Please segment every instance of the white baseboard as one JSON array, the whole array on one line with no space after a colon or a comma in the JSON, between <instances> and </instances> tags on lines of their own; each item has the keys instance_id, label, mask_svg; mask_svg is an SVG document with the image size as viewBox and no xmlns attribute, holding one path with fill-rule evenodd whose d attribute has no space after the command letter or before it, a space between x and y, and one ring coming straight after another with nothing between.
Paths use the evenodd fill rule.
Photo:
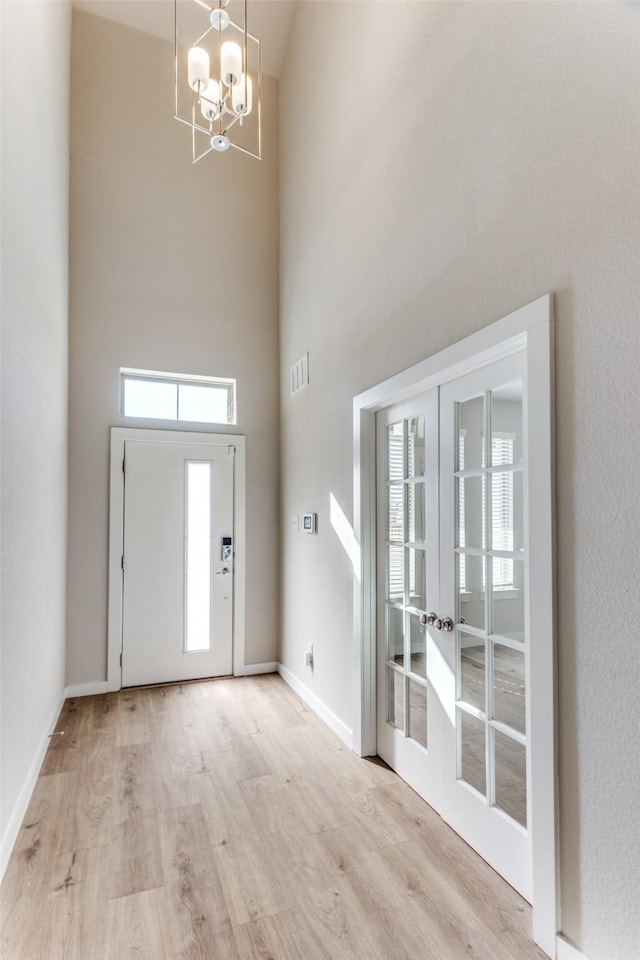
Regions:
<instances>
[{"instance_id":1,"label":"white baseboard","mask_svg":"<svg viewBox=\"0 0 640 960\"><path fill-rule=\"evenodd\" d=\"M107 692L108 686L107 681L94 681L82 684L67 686L64 692L65 698L79 697L103 694Z\"/></svg>"},{"instance_id":2,"label":"white baseboard","mask_svg":"<svg viewBox=\"0 0 640 960\"><path fill-rule=\"evenodd\" d=\"M329 727L345 744L349 749L353 751L353 732L307 687L289 670L278 662L277 671L285 681L302 699Z\"/></svg>"},{"instance_id":3,"label":"white baseboard","mask_svg":"<svg viewBox=\"0 0 640 960\"><path fill-rule=\"evenodd\" d=\"M557 937L557 943L556 956L557 960L587 960L586 956L559 933Z\"/></svg>"},{"instance_id":4,"label":"white baseboard","mask_svg":"<svg viewBox=\"0 0 640 960\"><path fill-rule=\"evenodd\" d=\"M102 694L108 692L108 681L94 681L87 683L69 686L65 688L65 698L88 696ZM250 676L277 672L277 664L275 661L262 663L244 665L236 672L235 676Z\"/></svg>"},{"instance_id":5,"label":"white baseboard","mask_svg":"<svg viewBox=\"0 0 640 960\"><path fill-rule=\"evenodd\" d=\"M234 675L237 676L251 676L277 672L277 668L278 666L276 662L264 662L266 663L247 664L242 666L237 669Z\"/></svg>"},{"instance_id":6,"label":"white baseboard","mask_svg":"<svg viewBox=\"0 0 640 960\"><path fill-rule=\"evenodd\" d=\"M35 786L49 742L50 735L54 730L64 702L64 695L51 715L42 736L21 791L15 805L0 847L0 881L4 875Z\"/></svg>"}]
</instances>

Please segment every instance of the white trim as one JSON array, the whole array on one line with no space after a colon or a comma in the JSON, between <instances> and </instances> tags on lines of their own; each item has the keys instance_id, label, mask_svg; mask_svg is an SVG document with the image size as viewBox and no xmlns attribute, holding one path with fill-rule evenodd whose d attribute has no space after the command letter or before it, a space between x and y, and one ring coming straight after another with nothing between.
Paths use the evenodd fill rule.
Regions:
<instances>
[{"instance_id":1,"label":"white trim","mask_svg":"<svg viewBox=\"0 0 640 960\"><path fill-rule=\"evenodd\" d=\"M277 671L283 679L301 698L327 725L345 744L349 749L353 751L353 732L306 686L289 670L280 663L277 663Z\"/></svg>"},{"instance_id":2,"label":"white trim","mask_svg":"<svg viewBox=\"0 0 640 960\"><path fill-rule=\"evenodd\" d=\"M50 735L54 730L64 703L64 695L52 712L34 756L24 783L14 807L0 847L0 882L4 875L30 802L49 743Z\"/></svg>"},{"instance_id":3,"label":"white trim","mask_svg":"<svg viewBox=\"0 0 640 960\"><path fill-rule=\"evenodd\" d=\"M548 530L541 522L531 534L531 568L537 571L531 584L530 609L545 609L544 624L536 623L536 635L543 636L543 648L536 644L536 661L531 681L540 684L540 676L554 677L554 630L553 429L552 300L548 294L353 398L354 460L354 535L360 550L360 563L354 575L354 684L353 749L361 756L376 754L376 605L375 416L379 410L403 401L519 351L526 351L531 425L528 438L529 463L536 462L549 480L529 492L538 516L549 516ZM551 958L556 953L557 913L556 774L555 689L545 689L530 725L533 778L530 821L536 837L533 847L533 938Z\"/></svg>"},{"instance_id":4,"label":"white trim","mask_svg":"<svg viewBox=\"0 0 640 960\"><path fill-rule=\"evenodd\" d=\"M245 667L245 606L246 572L246 447L245 436L236 437L237 445L234 463L234 533L235 537L234 558L234 605L233 628L233 671L235 676L243 675Z\"/></svg>"},{"instance_id":5,"label":"white trim","mask_svg":"<svg viewBox=\"0 0 640 960\"><path fill-rule=\"evenodd\" d=\"M588 957L561 935L557 935L557 945L556 960L588 960Z\"/></svg>"},{"instance_id":6,"label":"white trim","mask_svg":"<svg viewBox=\"0 0 640 960\"><path fill-rule=\"evenodd\" d=\"M234 676L252 676L278 672L278 665L276 661L270 662L250 664L246 664L238 668L235 672Z\"/></svg>"},{"instance_id":7,"label":"white trim","mask_svg":"<svg viewBox=\"0 0 640 960\"><path fill-rule=\"evenodd\" d=\"M225 385L236 385L236 379L203 375L184 374L172 372L156 371L139 368L120 367L120 374L124 376L131 376L139 379L162 380L200 384L203 384L208 386L220 384Z\"/></svg>"},{"instance_id":8,"label":"white trim","mask_svg":"<svg viewBox=\"0 0 640 960\"><path fill-rule=\"evenodd\" d=\"M106 680L104 681L96 681L79 684L65 687L64 695L65 699L103 694L108 692L108 684Z\"/></svg>"},{"instance_id":9,"label":"white trim","mask_svg":"<svg viewBox=\"0 0 640 960\"><path fill-rule=\"evenodd\" d=\"M527 708L529 794L528 801L528 821L532 838L533 894L533 940L551 957L556 947L556 933L560 926L557 880L559 873L557 838L557 701L555 659L555 511L552 304L549 300L546 324L536 326L527 334L525 411L524 415L527 471L526 513L525 524L528 546L528 582L525 594L525 615L531 640L525 653L530 690L535 690L535 709L529 697ZM532 516L536 520L527 527Z\"/></svg>"},{"instance_id":10,"label":"white trim","mask_svg":"<svg viewBox=\"0 0 640 960\"><path fill-rule=\"evenodd\" d=\"M122 648L122 579L121 560L123 549L124 511L124 475L122 469L126 441L189 443L219 446L235 446L234 471L234 535L235 541L233 631L233 675L241 675L245 667L245 602L246 580L246 440L243 435L227 433L202 433L174 430L111 427L108 601L108 664L107 691L121 690L121 676L120 655Z\"/></svg>"}]
</instances>

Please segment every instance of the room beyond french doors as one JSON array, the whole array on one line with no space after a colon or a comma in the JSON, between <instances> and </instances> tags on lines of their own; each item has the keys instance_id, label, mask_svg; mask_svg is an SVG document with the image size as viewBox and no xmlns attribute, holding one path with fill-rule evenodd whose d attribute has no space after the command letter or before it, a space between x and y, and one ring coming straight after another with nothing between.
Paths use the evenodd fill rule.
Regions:
<instances>
[{"instance_id":1,"label":"room beyond french doors","mask_svg":"<svg viewBox=\"0 0 640 960\"><path fill-rule=\"evenodd\" d=\"M527 491L525 377L524 353L513 354L377 413L377 602L378 644L377 667L377 751L486 860L528 900L532 900L532 884L527 705L530 691L527 603Z\"/></svg>"}]
</instances>

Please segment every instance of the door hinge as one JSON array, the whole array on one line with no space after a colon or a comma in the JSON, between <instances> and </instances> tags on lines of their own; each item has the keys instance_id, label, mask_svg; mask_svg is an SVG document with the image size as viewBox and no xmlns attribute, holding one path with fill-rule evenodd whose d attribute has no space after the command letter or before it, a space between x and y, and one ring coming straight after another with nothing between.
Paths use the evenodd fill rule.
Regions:
<instances>
[{"instance_id":1,"label":"door hinge","mask_svg":"<svg viewBox=\"0 0 640 960\"><path fill-rule=\"evenodd\" d=\"M123 661L123 655L121 651L120 655L120 659L119 657L120 663L120 667L122 667Z\"/></svg>"},{"instance_id":2,"label":"door hinge","mask_svg":"<svg viewBox=\"0 0 640 960\"><path fill-rule=\"evenodd\" d=\"M122 463L122 472L125 473L126 471L126 460L127 459L123 458Z\"/></svg>"},{"instance_id":3,"label":"door hinge","mask_svg":"<svg viewBox=\"0 0 640 960\"><path fill-rule=\"evenodd\" d=\"M228 448L228 455L233 456L235 455L236 450L236 446L234 445L229 445Z\"/></svg>"},{"instance_id":4,"label":"door hinge","mask_svg":"<svg viewBox=\"0 0 640 960\"><path fill-rule=\"evenodd\" d=\"M121 570L125 571L124 570L124 563L125 559L123 554L121 557Z\"/></svg>"}]
</instances>

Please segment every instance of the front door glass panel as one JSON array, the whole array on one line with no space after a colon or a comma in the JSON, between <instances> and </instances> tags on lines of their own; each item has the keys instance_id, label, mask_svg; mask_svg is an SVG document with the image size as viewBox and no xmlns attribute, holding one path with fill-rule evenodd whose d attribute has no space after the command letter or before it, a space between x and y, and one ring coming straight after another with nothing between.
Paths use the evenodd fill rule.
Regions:
<instances>
[{"instance_id":1,"label":"front door glass panel","mask_svg":"<svg viewBox=\"0 0 640 960\"><path fill-rule=\"evenodd\" d=\"M212 622L211 560L212 546L212 463L204 461L186 461L185 506L185 651L190 652L209 650L211 646Z\"/></svg>"}]
</instances>

